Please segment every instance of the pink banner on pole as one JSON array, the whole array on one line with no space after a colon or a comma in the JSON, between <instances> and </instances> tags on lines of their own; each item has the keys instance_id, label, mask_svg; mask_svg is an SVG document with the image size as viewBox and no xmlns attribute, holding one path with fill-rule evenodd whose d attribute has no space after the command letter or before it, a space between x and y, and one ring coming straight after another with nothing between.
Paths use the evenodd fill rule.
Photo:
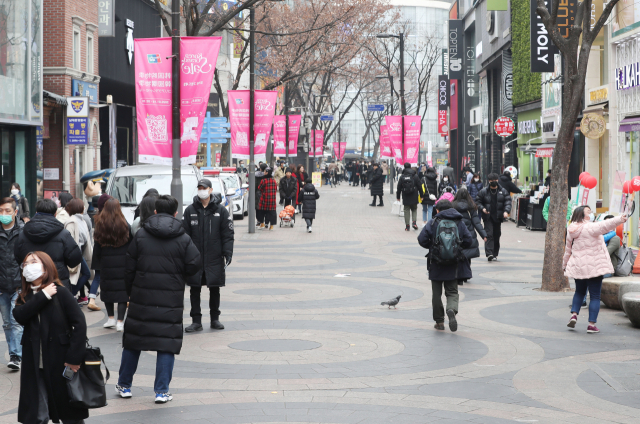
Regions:
<instances>
[{"instance_id":1,"label":"pink banner on pole","mask_svg":"<svg viewBox=\"0 0 640 424\"><path fill-rule=\"evenodd\" d=\"M418 162L420 146L421 126L421 116L404 116L404 156L405 162L409 163L413 166L417 166Z\"/></svg>"},{"instance_id":2,"label":"pink banner on pole","mask_svg":"<svg viewBox=\"0 0 640 424\"><path fill-rule=\"evenodd\" d=\"M247 90L229 90L228 95L229 115L231 134L232 158L249 159L250 154L249 143L249 114L250 92ZM274 116L277 97L277 91L255 90L254 125L254 157L256 160L265 159L268 141Z\"/></svg>"},{"instance_id":3,"label":"pink banner on pole","mask_svg":"<svg viewBox=\"0 0 640 424\"><path fill-rule=\"evenodd\" d=\"M386 116L385 119L387 127L388 136L393 156L398 164L403 164L402 145L402 116Z\"/></svg>"},{"instance_id":4,"label":"pink banner on pole","mask_svg":"<svg viewBox=\"0 0 640 424\"><path fill-rule=\"evenodd\" d=\"M344 157L347 143L345 142L334 142L333 145L334 153L337 160L341 161Z\"/></svg>"},{"instance_id":5,"label":"pink banner on pole","mask_svg":"<svg viewBox=\"0 0 640 424\"><path fill-rule=\"evenodd\" d=\"M297 157L298 141L301 124L301 115L289 115L289 133L288 137L289 141L289 157Z\"/></svg>"},{"instance_id":6,"label":"pink banner on pole","mask_svg":"<svg viewBox=\"0 0 640 424\"><path fill-rule=\"evenodd\" d=\"M323 157L324 134L324 130L311 130L310 139L309 157Z\"/></svg>"},{"instance_id":7,"label":"pink banner on pole","mask_svg":"<svg viewBox=\"0 0 640 424\"><path fill-rule=\"evenodd\" d=\"M286 137L286 115L275 115L274 118L274 155L278 157L286 156L286 149L285 145Z\"/></svg>"},{"instance_id":8,"label":"pink banner on pole","mask_svg":"<svg viewBox=\"0 0 640 424\"><path fill-rule=\"evenodd\" d=\"M387 125L381 125L380 128L380 142L379 140L380 146L379 148L380 152L380 159L389 159L394 157L392 153L391 146L389 140Z\"/></svg>"},{"instance_id":9,"label":"pink banner on pole","mask_svg":"<svg viewBox=\"0 0 640 424\"><path fill-rule=\"evenodd\" d=\"M171 165L172 157L172 144L171 140L172 128L172 62L166 58L171 56L171 38L156 38L152 39L134 39L136 109L137 113L138 141L139 161L143 163L149 163Z\"/></svg>"},{"instance_id":10,"label":"pink banner on pole","mask_svg":"<svg viewBox=\"0 0 640 424\"><path fill-rule=\"evenodd\" d=\"M222 37L180 37L180 111L181 133L181 165L195 164L209 97Z\"/></svg>"}]
</instances>

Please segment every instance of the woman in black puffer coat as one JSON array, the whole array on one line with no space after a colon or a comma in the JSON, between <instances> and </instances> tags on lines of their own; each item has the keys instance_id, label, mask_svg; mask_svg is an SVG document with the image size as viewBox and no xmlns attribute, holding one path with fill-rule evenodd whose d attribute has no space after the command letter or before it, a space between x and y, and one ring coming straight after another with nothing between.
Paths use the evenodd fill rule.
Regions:
<instances>
[{"instance_id":1,"label":"woman in black puffer coat","mask_svg":"<svg viewBox=\"0 0 640 424\"><path fill-rule=\"evenodd\" d=\"M383 202L384 188L384 177L382 174L382 169L380 168L378 163L374 163L370 175L370 181L369 179L371 194L373 197L373 202L369 206L376 206L376 196L380 198L378 206L384 206Z\"/></svg>"},{"instance_id":2,"label":"woman in black puffer coat","mask_svg":"<svg viewBox=\"0 0 640 424\"><path fill-rule=\"evenodd\" d=\"M431 220L433 213L433 208L438 197L438 183L436 170L432 167L428 167L424 173L421 179L424 188L424 194L422 198L423 218L424 225Z\"/></svg>"},{"instance_id":3,"label":"woman in black puffer coat","mask_svg":"<svg viewBox=\"0 0 640 424\"><path fill-rule=\"evenodd\" d=\"M300 194L303 203L302 210L302 216L305 220L307 225L307 230L310 234L312 231L312 227L313 219L315 219L316 207L316 200L320 198L318 191L312 183L311 179L307 177L304 187L301 189Z\"/></svg>"},{"instance_id":4,"label":"woman in black puffer coat","mask_svg":"<svg viewBox=\"0 0 640 424\"><path fill-rule=\"evenodd\" d=\"M469 231L472 235L473 241L471 246L463 251L467 259L471 260L473 258L480 257L479 243L477 239L476 231L486 242L487 235L482 225L481 220L477 212L477 207L466 188L462 187L458 191L455 196L453 204L454 208L463 216L463 221Z\"/></svg>"}]
</instances>

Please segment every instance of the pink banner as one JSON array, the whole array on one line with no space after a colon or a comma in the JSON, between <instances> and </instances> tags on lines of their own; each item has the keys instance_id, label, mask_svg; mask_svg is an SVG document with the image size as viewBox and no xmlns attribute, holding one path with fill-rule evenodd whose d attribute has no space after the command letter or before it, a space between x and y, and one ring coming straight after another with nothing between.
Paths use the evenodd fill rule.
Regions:
<instances>
[{"instance_id":1,"label":"pink banner","mask_svg":"<svg viewBox=\"0 0 640 424\"><path fill-rule=\"evenodd\" d=\"M420 146L421 126L421 116L404 116L404 156L405 162L409 163L413 166L417 166L418 162Z\"/></svg>"},{"instance_id":2,"label":"pink banner","mask_svg":"<svg viewBox=\"0 0 640 424\"><path fill-rule=\"evenodd\" d=\"M333 147L335 156L340 162L344 157L347 143L345 142L333 142Z\"/></svg>"},{"instance_id":3,"label":"pink banner","mask_svg":"<svg viewBox=\"0 0 640 424\"><path fill-rule=\"evenodd\" d=\"M309 157L323 157L324 134L324 130L310 130L310 138Z\"/></svg>"},{"instance_id":4,"label":"pink banner","mask_svg":"<svg viewBox=\"0 0 640 424\"><path fill-rule=\"evenodd\" d=\"M277 157L282 157L286 156L285 140L286 138L286 116L282 115L275 115L274 118L274 155Z\"/></svg>"},{"instance_id":5,"label":"pink banner","mask_svg":"<svg viewBox=\"0 0 640 424\"><path fill-rule=\"evenodd\" d=\"M289 157L297 157L298 141L301 124L301 115L289 115L289 136L288 134L289 142Z\"/></svg>"},{"instance_id":6,"label":"pink banner","mask_svg":"<svg viewBox=\"0 0 640 424\"><path fill-rule=\"evenodd\" d=\"M166 58L171 56L171 38L156 38L152 39L134 39L136 109L137 113L138 141L139 161L145 163L166 164L171 165L172 149L171 135L172 131L172 62Z\"/></svg>"},{"instance_id":7,"label":"pink banner","mask_svg":"<svg viewBox=\"0 0 640 424\"><path fill-rule=\"evenodd\" d=\"M380 145L379 149L380 153L380 159L388 159L393 158L391 147L389 140L387 125L381 125L380 128L380 142L379 140Z\"/></svg>"},{"instance_id":8,"label":"pink banner","mask_svg":"<svg viewBox=\"0 0 640 424\"><path fill-rule=\"evenodd\" d=\"M402 116L386 116L385 119L387 125L387 129L389 141L394 158L399 165L404 163L402 155Z\"/></svg>"},{"instance_id":9,"label":"pink banner","mask_svg":"<svg viewBox=\"0 0 640 424\"><path fill-rule=\"evenodd\" d=\"M250 92L247 90L229 90L228 95L229 115L231 134L232 158L248 159L250 155L249 142L249 112ZM271 132L271 128L274 117L277 95L277 91L255 90L254 125L254 159L261 160L266 158L267 143Z\"/></svg>"},{"instance_id":10,"label":"pink banner","mask_svg":"<svg viewBox=\"0 0 640 424\"><path fill-rule=\"evenodd\" d=\"M180 37L180 104L181 140L181 164L186 165L195 163L208 102L222 37Z\"/></svg>"}]
</instances>

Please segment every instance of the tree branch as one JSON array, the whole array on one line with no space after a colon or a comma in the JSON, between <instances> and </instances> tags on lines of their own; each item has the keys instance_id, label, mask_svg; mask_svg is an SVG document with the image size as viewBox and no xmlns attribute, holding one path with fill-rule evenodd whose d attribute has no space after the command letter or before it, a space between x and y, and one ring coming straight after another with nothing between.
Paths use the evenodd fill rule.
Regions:
<instances>
[{"instance_id":1,"label":"tree branch","mask_svg":"<svg viewBox=\"0 0 640 424\"><path fill-rule=\"evenodd\" d=\"M165 30L170 37L172 33L172 31L171 26L170 26L168 21L165 15L164 10L159 0L154 0L155 5L156 9L159 14Z\"/></svg>"}]
</instances>

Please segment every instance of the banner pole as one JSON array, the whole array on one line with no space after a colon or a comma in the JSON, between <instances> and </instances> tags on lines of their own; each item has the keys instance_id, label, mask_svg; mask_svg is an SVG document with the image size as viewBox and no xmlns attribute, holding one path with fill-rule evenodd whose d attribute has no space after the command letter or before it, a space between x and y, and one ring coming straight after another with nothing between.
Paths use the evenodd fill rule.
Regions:
<instances>
[{"instance_id":1,"label":"banner pole","mask_svg":"<svg viewBox=\"0 0 640 424\"><path fill-rule=\"evenodd\" d=\"M172 170L171 195L178 200L179 204L177 218L182 220L183 210L183 188L181 178L181 156L180 129L180 1L172 1L172 53L173 57L172 66Z\"/></svg>"},{"instance_id":2,"label":"banner pole","mask_svg":"<svg viewBox=\"0 0 640 424\"><path fill-rule=\"evenodd\" d=\"M250 33L249 37L250 59L250 90L249 113L249 156L249 185L250 189L249 204L249 216L248 229L249 233L255 233L256 217L256 199L255 174L254 145L255 134L254 133L254 123L255 115L254 111L255 91L255 40L254 36L255 26L255 22L254 7L249 8L250 18ZM180 3L176 1L174 3Z\"/></svg>"}]
</instances>

